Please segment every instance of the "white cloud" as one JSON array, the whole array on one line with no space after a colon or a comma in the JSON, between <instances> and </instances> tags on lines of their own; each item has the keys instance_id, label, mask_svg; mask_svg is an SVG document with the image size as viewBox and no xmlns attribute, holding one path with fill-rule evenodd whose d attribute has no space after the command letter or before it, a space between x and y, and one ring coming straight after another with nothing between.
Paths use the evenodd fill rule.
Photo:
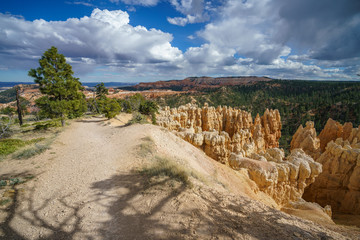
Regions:
<instances>
[{"instance_id":1,"label":"white cloud","mask_svg":"<svg viewBox=\"0 0 360 240\"><path fill-rule=\"evenodd\" d=\"M350 43L350 48L357 52L359 47L355 47L356 37L347 39L337 40L341 35L347 36L351 34L355 35L354 26L360 26L358 22L360 14L350 7L344 7L338 4L334 6L328 6L321 0L323 11L318 13L311 11L313 2L306 0L295 0L294 5L278 0L249 0L245 1L229 0L223 6L218 8L217 18L206 25L204 29L196 34L207 43L197 48L191 48L184 54L192 64L211 66L213 70L217 68L218 72L224 72L230 75L237 74L245 74L265 75L294 78L334 78L338 77L347 78L352 77L345 73L354 74L360 67L356 59L349 54L350 59L342 60L343 56L349 49L345 42ZM335 46L342 43L342 47L336 47L345 51L337 55L329 49L332 57L339 56L339 60L322 60L323 57L327 57L324 46ZM329 18L330 27L337 29L341 21L345 27L331 33L328 26L321 28L324 24L321 20ZM331 19L332 12L336 15L341 15L338 22ZM293 34L304 41L299 42L293 39ZM319 4L315 4L315 9L320 8ZM302 18L305 14L310 20ZM318 59L316 53L322 53ZM337 71L329 70L336 67ZM309 35L315 38L307 39ZM315 26L307 25L312 22ZM355 16L351 18L351 12ZM293 51L299 53L293 55ZM351 5L349 0L346 4ZM345 14L346 10L350 14ZM297 28L297 22L300 28Z\"/></svg>"},{"instance_id":2,"label":"white cloud","mask_svg":"<svg viewBox=\"0 0 360 240\"><path fill-rule=\"evenodd\" d=\"M196 34L187 36L191 40L204 41L200 46L190 47L183 52L171 44L173 35L157 29L148 29L142 26L131 26L128 12L95 9L90 16L79 18L71 18L64 21L46 21L41 19L32 21L9 15L0 14L0 70L9 69L29 69L37 66L36 62L47 48L55 45L74 67L76 73L85 75L92 71L98 72L94 76L100 77L101 73L114 80L128 81L130 79L154 80L179 78L197 75L219 76L230 75L263 75L280 78L305 79L348 79L358 79L355 73L360 73L360 57L347 54L351 48L356 54L358 47L353 47L357 40L345 39L341 42L335 33L340 33L346 36L357 33L352 30L358 24L357 17L347 17L344 13L343 29L332 32L326 27L321 33L321 22L318 18L312 20L318 28L320 33L315 33L313 28L307 26L300 16L310 9L302 7L302 3L310 0L294 0L299 10L298 14L292 7L279 0L249 0L245 1L229 0L215 11L212 4L207 1L181 0L169 0L184 17L167 18L173 24L184 25L198 21L210 11L217 13L217 17ZM338 51L344 49L337 60L334 54L327 58L325 49L331 46ZM159 1L142 1L142 4L155 4ZM300 43L294 39L293 35L304 39ZM320 19L327 18L327 14L321 13ZM141 1L126 1L135 5ZM337 24L330 22L333 28L337 30ZM313 35L315 39L307 39ZM299 28L295 29L298 21Z\"/></svg>"},{"instance_id":3,"label":"white cloud","mask_svg":"<svg viewBox=\"0 0 360 240\"><path fill-rule=\"evenodd\" d=\"M178 12L182 13L186 17L169 17L167 18L168 22L175 25L184 26L188 24L203 22L207 21L210 19L206 6L207 6L211 3L206 4L205 5L204 0L169 0L169 1L175 8Z\"/></svg>"},{"instance_id":4,"label":"white cloud","mask_svg":"<svg viewBox=\"0 0 360 240\"><path fill-rule=\"evenodd\" d=\"M0 52L0 61L7 64L8 68L27 67L34 67L35 63L34 59L38 59L44 51L52 46L56 46L60 52L72 60L78 69L87 71L92 68L84 65L100 66L107 64L117 67L128 66L132 64L157 64L170 65L177 61L182 60L182 52L177 48L171 46L173 35L154 29L150 29L140 26L133 27L129 23L129 15L125 12L119 10L113 11L94 9L90 17L72 18L65 21L49 21L41 20L27 21L23 19L19 19L12 16L0 14L0 42L2 49Z\"/></svg>"}]
</instances>

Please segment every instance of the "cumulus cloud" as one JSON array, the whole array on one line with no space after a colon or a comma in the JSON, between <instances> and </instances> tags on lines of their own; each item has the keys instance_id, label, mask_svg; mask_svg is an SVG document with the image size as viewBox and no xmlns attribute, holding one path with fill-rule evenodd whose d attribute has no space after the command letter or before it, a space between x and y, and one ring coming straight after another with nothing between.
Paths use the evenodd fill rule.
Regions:
<instances>
[{"instance_id":1,"label":"cumulus cloud","mask_svg":"<svg viewBox=\"0 0 360 240\"><path fill-rule=\"evenodd\" d=\"M197 57L197 65L200 58L206 65L209 58L214 58L214 50L221 49L221 54L216 55L215 59L223 59L218 66L222 70L239 71L276 76L293 76L297 74L306 78L346 77L345 72L350 73L359 68L360 42L360 2L347 0L330 4L325 0L316 1L304 0L285 1L279 0L248 0L244 1L228 0L224 6L218 7L217 19L207 24L204 29L196 34L207 43L196 49L197 56L201 54L201 58ZM185 55L192 61L195 49L189 49ZM338 72L328 70L334 68L345 74L334 74ZM248 67L257 71L247 71ZM342 68L346 70L338 70Z\"/></svg>"},{"instance_id":2,"label":"cumulus cloud","mask_svg":"<svg viewBox=\"0 0 360 240\"><path fill-rule=\"evenodd\" d=\"M208 21L210 18L208 12L209 6L212 2L206 2L205 4L204 0L169 0L172 5L174 6L177 11L186 16L184 17L169 17L167 18L168 22L175 25L184 26L188 24Z\"/></svg>"},{"instance_id":3,"label":"cumulus cloud","mask_svg":"<svg viewBox=\"0 0 360 240\"><path fill-rule=\"evenodd\" d=\"M133 27L129 23L129 14L120 10L113 11L94 9L90 17L86 16L82 18L72 18L65 21L46 21L41 19L32 21L28 21L8 15L0 14L0 62L7 64L9 68L13 68L34 65L34 59L38 59L44 51L53 45L57 47L59 51L80 67L86 70L90 67L111 65L113 67L128 67L134 64L158 64L162 65L173 64L177 61L181 61L183 56L181 51L171 45L172 35L156 29L150 29L140 26Z\"/></svg>"},{"instance_id":4,"label":"cumulus cloud","mask_svg":"<svg viewBox=\"0 0 360 240\"><path fill-rule=\"evenodd\" d=\"M214 18L206 24L202 30L196 33L190 33L189 39L203 40L199 45L182 51L172 45L173 35L157 29L148 29L142 26L131 26L128 12L93 9L92 15L79 18L71 18L64 21L49 21L41 20L29 21L12 15L0 14L0 70L13 69L26 69L37 66L36 62L45 50L54 45L66 56L68 61L74 66L77 73L87 74L95 69L97 73L91 76L98 80L99 75L109 78L122 77L114 80L141 79L146 80L171 79L197 75L223 76L230 75L264 75L277 78L308 79L359 79L356 74L360 73L359 31L360 27L360 2L345 0L341 3L327 4L326 0L313 1L307 0L294 0L290 2L279 0L227 0L215 7L210 1L198 0L168 0L184 17L167 18L171 24L184 25L206 19L207 14L212 12ZM158 0L137 1L133 0L120 0L133 5L145 5L158 4Z\"/></svg>"}]
</instances>

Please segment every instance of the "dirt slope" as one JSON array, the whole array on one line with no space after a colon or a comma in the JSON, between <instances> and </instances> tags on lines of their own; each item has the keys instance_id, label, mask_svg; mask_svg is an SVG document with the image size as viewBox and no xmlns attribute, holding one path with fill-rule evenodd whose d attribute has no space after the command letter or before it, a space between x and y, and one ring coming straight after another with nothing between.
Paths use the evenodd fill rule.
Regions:
<instances>
[{"instance_id":1,"label":"dirt slope","mask_svg":"<svg viewBox=\"0 0 360 240\"><path fill-rule=\"evenodd\" d=\"M50 151L25 161L8 161L3 163L0 170L0 177L30 172L36 176L33 180L18 186L14 194L14 203L0 212L0 239L347 239L344 235L335 232L314 223L288 215L268 206L275 204L260 192L256 193L256 186L241 173L230 170L207 157L204 153L159 127L150 125L116 126L116 123L94 118L72 123L55 141ZM165 177L149 181L135 170L153 164L155 156L165 156L191 172L192 189L181 183ZM262 199L267 205L250 199ZM354 239L357 235L347 235Z\"/></svg>"}]
</instances>

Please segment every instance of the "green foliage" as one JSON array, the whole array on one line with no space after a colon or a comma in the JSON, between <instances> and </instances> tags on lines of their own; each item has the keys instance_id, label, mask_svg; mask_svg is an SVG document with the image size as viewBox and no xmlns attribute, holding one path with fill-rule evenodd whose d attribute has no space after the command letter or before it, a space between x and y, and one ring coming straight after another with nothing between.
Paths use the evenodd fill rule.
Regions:
<instances>
[{"instance_id":1,"label":"green foliage","mask_svg":"<svg viewBox=\"0 0 360 240\"><path fill-rule=\"evenodd\" d=\"M31 69L28 74L29 76L34 78L35 82L39 84L41 93L47 95L35 101L41 110L41 114L53 118L62 118L63 122L66 117L72 118L81 116L85 112L87 108L84 94L80 90L83 88L78 78L72 77L73 73L71 65L67 64L64 55L58 53L57 49L54 47L50 47L43 55L39 61L40 66L36 69Z\"/></svg>"},{"instance_id":2,"label":"green foliage","mask_svg":"<svg viewBox=\"0 0 360 240\"><path fill-rule=\"evenodd\" d=\"M15 109L8 106L7 107L0 110L1 115L2 114L11 115L15 114Z\"/></svg>"},{"instance_id":3,"label":"green foliage","mask_svg":"<svg viewBox=\"0 0 360 240\"><path fill-rule=\"evenodd\" d=\"M147 120L146 116L142 115L141 113L135 112L133 115L132 119L127 123L130 124L134 124L136 123L143 124L150 123Z\"/></svg>"},{"instance_id":4,"label":"green foliage","mask_svg":"<svg viewBox=\"0 0 360 240\"><path fill-rule=\"evenodd\" d=\"M0 103L8 103L16 100L16 88L14 87L9 89L8 89L4 91L0 92Z\"/></svg>"},{"instance_id":5,"label":"green foliage","mask_svg":"<svg viewBox=\"0 0 360 240\"><path fill-rule=\"evenodd\" d=\"M128 98L127 101L129 102L131 111L133 112L134 111L139 111L139 109L142 102L143 104L146 100L141 94L137 93L136 94Z\"/></svg>"},{"instance_id":6,"label":"green foliage","mask_svg":"<svg viewBox=\"0 0 360 240\"><path fill-rule=\"evenodd\" d=\"M59 119L55 119L51 120L45 121L33 123L32 125L36 127L35 128L34 130L46 130L50 128L61 127L61 121L60 123Z\"/></svg>"},{"instance_id":7,"label":"green foliage","mask_svg":"<svg viewBox=\"0 0 360 240\"><path fill-rule=\"evenodd\" d=\"M4 139L0 140L0 155L5 156L10 154L13 153L20 148L30 144L36 143L41 141L45 139L43 138L37 138L28 141L24 141L20 139Z\"/></svg>"},{"instance_id":8,"label":"green foliage","mask_svg":"<svg viewBox=\"0 0 360 240\"><path fill-rule=\"evenodd\" d=\"M108 90L105 86L104 83L100 82L102 83L97 84L95 87L96 94L96 98L101 99L105 99L107 94L108 94Z\"/></svg>"},{"instance_id":9,"label":"green foliage","mask_svg":"<svg viewBox=\"0 0 360 240\"><path fill-rule=\"evenodd\" d=\"M16 151L17 149L26 145L26 142L22 140L18 139L4 139L0 140L0 155L8 155Z\"/></svg>"},{"instance_id":10,"label":"green foliage","mask_svg":"<svg viewBox=\"0 0 360 240\"><path fill-rule=\"evenodd\" d=\"M158 106L156 102L152 101L146 101L141 103L139 107L139 112L146 115L150 115L152 119L152 123L155 124L156 124L156 113L158 113L159 106Z\"/></svg>"},{"instance_id":11,"label":"green foliage","mask_svg":"<svg viewBox=\"0 0 360 240\"><path fill-rule=\"evenodd\" d=\"M15 155L15 158L18 159L27 159L34 156L39 154L49 149L50 149L50 143L46 143L41 145L40 144L36 144L32 147L27 149L25 149Z\"/></svg>"},{"instance_id":12,"label":"green foliage","mask_svg":"<svg viewBox=\"0 0 360 240\"><path fill-rule=\"evenodd\" d=\"M29 106L30 102L26 99L20 96L20 108L23 116L28 113L27 108Z\"/></svg>"},{"instance_id":13,"label":"green foliage","mask_svg":"<svg viewBox=\"0 0 360 240\"><path fill-rule=\"evenodd\" d=\"M158 108L159 108L156 102L152 101L144 101L146 102L141 102L141 103L139 107L139 112L146 115L151 115L152 113L156 113L158 112Z\"/></svg>"},{"instance_id":14,"label":"green foliage","mask_svg":"<svg viewBox=\"0 0 360 240\"><path fill-rule=\"evenodd\" d=\"M181 182L185 185L187 186L191 186L191 183L189 179L189 175L188 173L183 167L168 159L157 156L156 158L156 162L152 165L149 167L145 168L140 171L140 173L149 177L149 178L161 176L165 176L170 177L170 178Z\"/></svg>"},{"instance_id":15,"label":"green foliage","mask_svg":"<svg viewBox=\"0 0 360 240\"><path fill-rule=\"evenodd\" d=\"M98 100L99 108L100 108L100 112L105 114L105 118L106 117L109 119L113 118L118 114L120 113L121 109L122 109L120 104L115 100L115 99L105 98L101 100Z\"/></svg>"},{"instance_id":16,"label":"green foliage","mask_svg":"<svg viewBox=\"0 0 360 240\"><path fill-rule=\"evenodd\" d=\"M121 99L119 99L117 100L122 107L122 110L127 113L132 113L132 108L130 102L127 100Z\"/></svg>"},{"instance_id":17,"label":"green foliage","mask_svg":"<svg viewBox=\"0 0 360 240\"><path fill-rule=\"evenodd\" d=\"M3 199L1 199L0 202L0 206L2 206L6 205L11 202L11 199L7 198Z\"/></svg>"}]
</instances>

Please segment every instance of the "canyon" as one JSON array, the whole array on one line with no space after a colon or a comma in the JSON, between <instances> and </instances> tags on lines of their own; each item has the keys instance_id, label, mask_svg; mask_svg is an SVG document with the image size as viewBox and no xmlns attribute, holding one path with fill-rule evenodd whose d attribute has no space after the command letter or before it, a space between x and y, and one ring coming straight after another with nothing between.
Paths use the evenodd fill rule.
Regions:
<instances>
[{"instance_id":1,"label":"canyon","mask_svg":"<svg viewBox=\"0 0 360 240\"><path fill-rule=\"evenodd\" d=\"M261 117L258 113L253 120L251 113L242 110L229 107L211 107L206 104L201 108L194 103L176 108L166 107L160 111L157 119L159 125L174 132L178 136L200 149L207 155L237 171L246 169L250 179L255 182L261 191L271 196L278 205L284 208L308 201L319 203L322 207L322 211L331 216L331 212L360 214L360 128L353 128L351 123L340 124L330 118L318 137L312 121L307 122L305 127L299 126L291 142L291 152L286 157L284 150L279 148L278 140L281 136L281 118L278 110L266 110Z\"/></svg>"}]
</instances>

